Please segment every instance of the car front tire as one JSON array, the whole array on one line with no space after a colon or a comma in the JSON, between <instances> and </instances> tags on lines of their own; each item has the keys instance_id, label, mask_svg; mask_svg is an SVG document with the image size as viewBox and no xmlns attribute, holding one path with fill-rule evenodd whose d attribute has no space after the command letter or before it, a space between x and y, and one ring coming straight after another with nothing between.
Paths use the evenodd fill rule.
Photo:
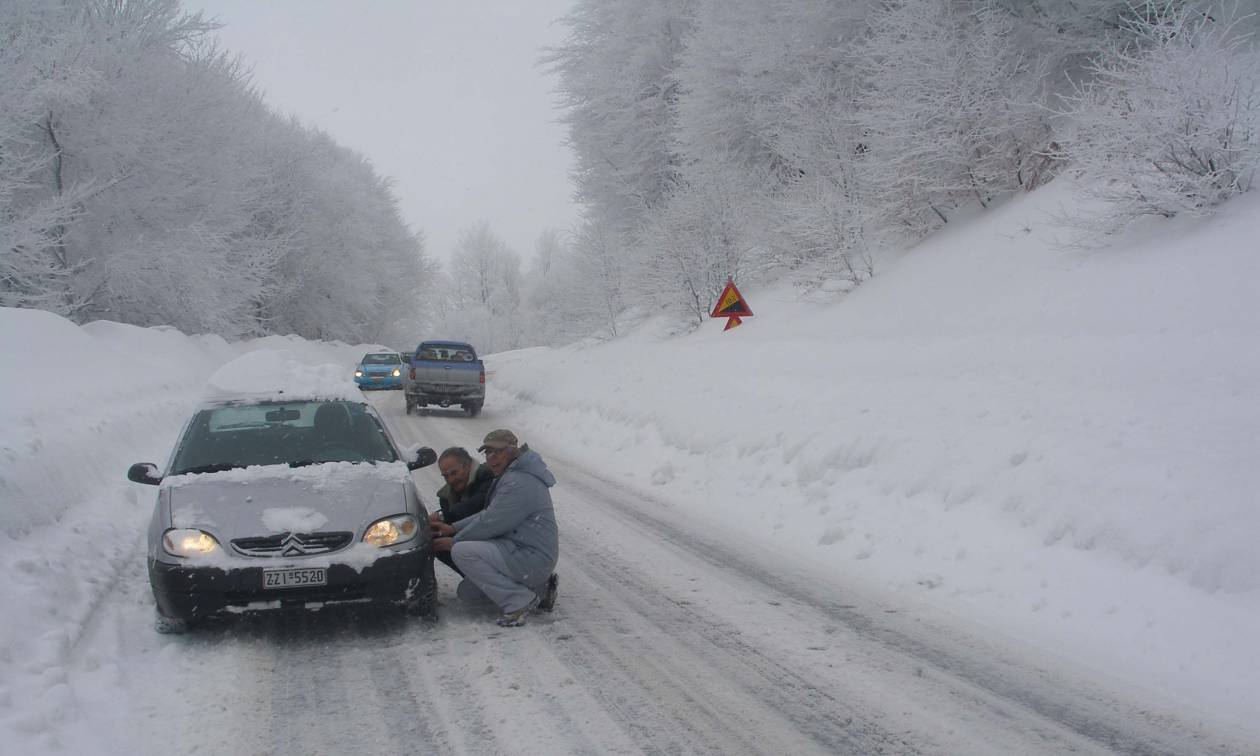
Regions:
<instances>
[{"instance_id":1,"label":"car front tire","mask_svg":"<svg viewBox=\"0 0 1260 756\"><path fill-rule=\"evenodd\" d=\"M155 612L154 628L159 634L168 635L177 635L186 633L191 626L191 622L185 619L166 617L159 612Z\"/></svg>"},{"instance_id":2,"label":"car front tire","mask_svg":"<svg viewBox=\"0 0 1260 756\"><path fill-rule=\"evenodd\" d=\"M406 603L405 608L408 615L418 617L429 622L436 622L438 618L437 588L433 560L428 560L427 565L423 568L416 594Z\"/></svg>"}]
</instances>

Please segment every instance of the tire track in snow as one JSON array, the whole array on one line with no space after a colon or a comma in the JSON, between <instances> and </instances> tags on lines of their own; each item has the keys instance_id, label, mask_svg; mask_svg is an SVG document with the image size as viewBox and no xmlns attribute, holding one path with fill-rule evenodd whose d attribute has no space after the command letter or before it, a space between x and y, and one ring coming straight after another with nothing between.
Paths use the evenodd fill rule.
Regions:
<instances>
[{"instance_id":1,"label":"tire track in snow","mask_svg":"<svg viewBox=\"0 0 1260 756\"><path fill-rule=\"evenodd\" d=\"M434 721L432 702L442 694L436 690L424 674L425 670L423 663L417 665L414 658L398 640L392 640L384 649L375 652L369 649L365 654L370 677L378 683L370 688L375 697L376 705L391 732L400 734L402 741L431 752L450 753L454 750L442 721ZM406 634L404 638L412 638L414 634Z\"/></svg>"},{"instance_id":2,"label":"tire track in snow","mask_svg":"<svg viewBox=\"0 0 1260 756\"><path fill-rule=\"evenodd\" d=\"M876 618L876 610L864 611L835 598L836 588L803 581L799 582L742 555L731 545L719 543L712 534L698 536L660 515L670 511L668 506L556 459L567 489L620 523L627 532L649 532L653 538L759 589L817 613L866 643L881 647L895 664L931 669L934 675L916 672L922 683L939 686L964 709L976 713L975 719L1011 729L1023 727L1029 744L1042 752L1093 751L1144 756L1191 754L1234 754L1246 752L1246 745L1206 742L1196 728L1112 699L1082 683L1071 684L989 647L983 640L972 639L970 650L950 631L929 636L929 630L898 627L891 617Z\"/></svg>"},{"instance_id":3,"label":"tire track in snow","mask_svg":"<svg viewBox=\"0 0 1260 756\"><path fill-rule=\"evenodd\" d=\"M608 555L608 551L594 539L570 539L568 564L581 564L580 574L592 582L592 592L608 597L634 614L610 634L604 614L579 615L574 621L583 631L574 635L586 649L582 663L598 669L597 680L622 668L635 678L635 686L654 699L665 694L674 700L660 719L670 722L670 712L685 711L691 719L684 724L693 734L685 750L707 750L705 743L720 743L719 753L917 753L917 749L798 673L739 638L740 630L697 611L695 607L668 596L629 566ZM694 718L698 713L706 719L702 730ZM652 745L658 733L652 733L647 742Z\"/></svg>"},{"instance_id":4,"label":"tire track in snow","mask_svg":"<svg viewBox=\"0 0 1260 756\"><path fill-rule=\"evenodd\" d=\"M415 698L427 700L430 716L446 728L441 736L451 744L451 753L511 754L542 749L549 753L599 754L627 752L624 740L608 736L605 718L568 694L570 672L552 654L553 639L538 628L498 629L489 620L492 615L449 618L439 634L411 633L401 647L412 661L407 668L408 685L419 692Z\"/></svg>"}]
</instances>

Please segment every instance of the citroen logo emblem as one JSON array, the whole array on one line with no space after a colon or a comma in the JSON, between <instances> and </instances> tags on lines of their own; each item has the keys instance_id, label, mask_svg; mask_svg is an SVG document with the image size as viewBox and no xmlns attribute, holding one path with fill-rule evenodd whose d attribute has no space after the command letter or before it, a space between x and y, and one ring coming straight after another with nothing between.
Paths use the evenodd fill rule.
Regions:
<instances>
[{"instance_id":1,"label":"citroen logo emblem","mask_svg":"<svg viewBox=\"0 0 1260 756\"><path fill-rule=\"evenodd\" d=\"M307 553L304 545L296 534L289 534L282 542L281 555L286 557L300 555L306 555Z\"/></svg>"}]
</instances>

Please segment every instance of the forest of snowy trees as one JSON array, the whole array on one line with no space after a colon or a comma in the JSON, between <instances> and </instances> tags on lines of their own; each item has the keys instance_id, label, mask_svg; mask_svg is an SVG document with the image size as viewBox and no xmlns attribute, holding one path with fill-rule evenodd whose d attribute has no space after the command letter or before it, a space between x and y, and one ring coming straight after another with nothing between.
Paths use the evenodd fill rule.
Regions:
<instances>
[{"instance_id":1,"label":"forest of snowy trees","mask_svg":"<svg viewBox=\"0 0 1260 756\"><path fill-rule=\"evenodd\" d=\"M881 257L976 209L1064 174L1078 178L1091 210L1061 219L1083 244L1104 237L1138 217L1202 213L1250 187L1260 158L1260 59L1255 40L1258 0L576 0L562 44L545 52L543 62L555 73L577 166L573 179L584 214L575 229L543 231L527 262L493 233L493 219L464 230L445 270L426 255L421 235L401 221L390 186L361 156L266 108L236 60L214 46L213 27L172 0L8 0L0 6L0 305L49 309L81 322L101 318L237 337L273 333L406 346L420 334L471 339L483 352L614 335L633 314L670 312L681 325L701 323L726 279L857 285L877 271Z\"/></svg>"},{"instance_id":2,"label":"forest of snowy trees","mask_svg":"<svg viewBox=\"0 0 1260 756\"><path fill-rule=\"evenodd\" d=\"M1260 157L1260 65L1255 40L1257 0L680 0L580 0L566 21L569 38L546 58L558 75L578 167L574 182L585 213L564 260L552 263L553 288L571 293L541 315L544 338L564 338L591 326L615 334L618 313L631 304L701 322L729 275L743 280L788 277L804 283L841 279L856 285L874 272L881 250L903 247L967 211L1065 174L1077 176L1094 209L1063 219L1083 244L1100 239L1138 216L1204 212L1250 186Z\"/></svg>"},{"instance_id":3,"label":"forest of snowy trees","mask_svg":"<svg viewBox=\"0 0 1260 756\"><path fill-rule=\"evenodd\" d=\"M401 220L390 187L361 156L334 143L328 136L276 115L260 100L238 62L214 45L213 28L198 14L183 13L177 0L7 0L0 4L0 306L45 308L80 322L105 318L142 325L170 325L189 333L212 332L231 338L277 333L360 342L412 339L418 296L434 273L420 239Z\"/></svg>"}]
</instances>

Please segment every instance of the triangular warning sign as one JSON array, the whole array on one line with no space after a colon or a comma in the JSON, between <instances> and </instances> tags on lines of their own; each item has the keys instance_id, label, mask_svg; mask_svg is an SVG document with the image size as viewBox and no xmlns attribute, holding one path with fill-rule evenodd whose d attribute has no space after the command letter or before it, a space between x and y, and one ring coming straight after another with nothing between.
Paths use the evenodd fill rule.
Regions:
<instances>
[{"instance_id":1,"label":"triangular warning sign","mask_svg":"<svg viewBox=\"0 0 1260 756\"><path fill-rule=\"evenodd\" d=\"M732 280L729 279L712 312L710 317L727 317L734 318L752 316L753 313ZM728 324L728 328L739 323Z\"/></svg>"}]
</instances>

